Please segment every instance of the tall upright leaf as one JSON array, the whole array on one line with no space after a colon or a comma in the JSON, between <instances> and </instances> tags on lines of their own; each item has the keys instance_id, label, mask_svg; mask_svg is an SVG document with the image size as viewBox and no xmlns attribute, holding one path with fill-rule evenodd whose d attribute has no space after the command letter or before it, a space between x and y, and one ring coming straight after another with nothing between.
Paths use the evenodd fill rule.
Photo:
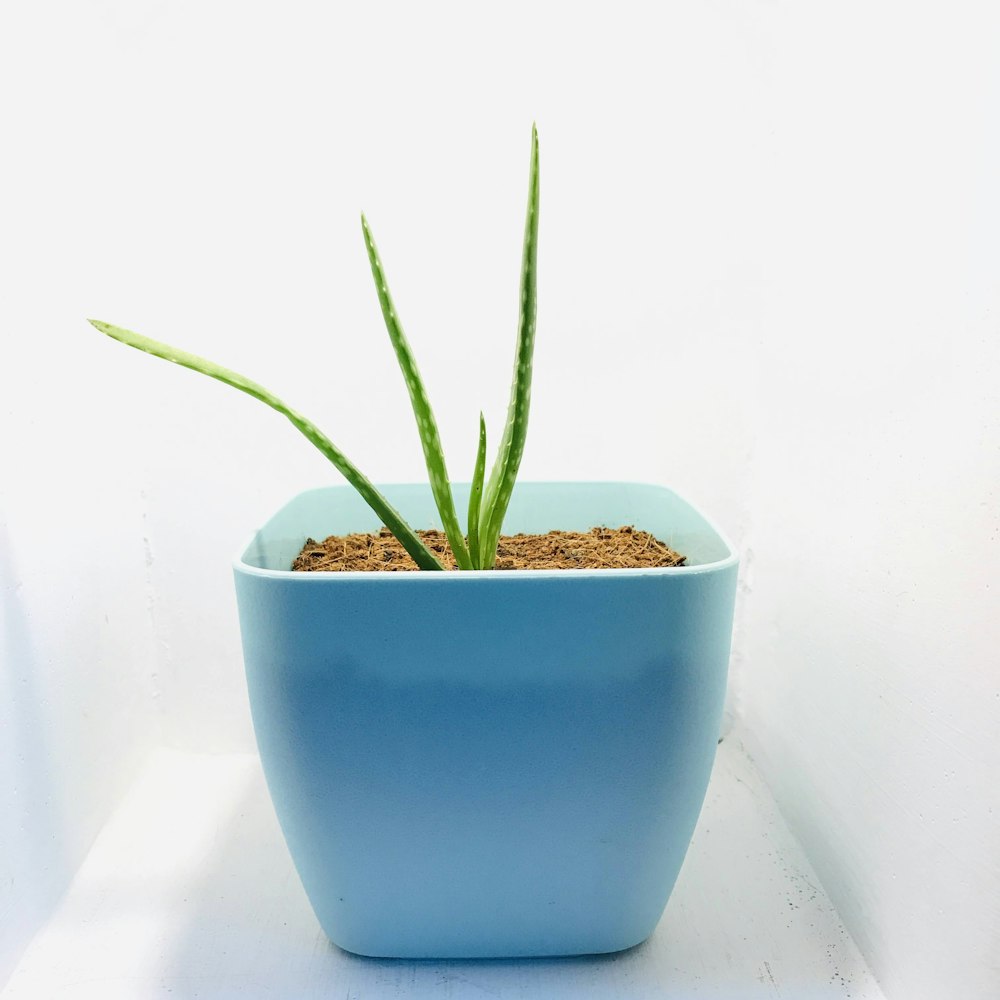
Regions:
<instances>
[{"instance_id":1,"label":"tall upright leaf","mask_svg":"<svg viewBox=\"0 0 1000 1000\"><path fill-rule=\"evenodd\" d=\"M520 286L517 349L507 419L497 456L484 497L480 519L480 545L484 569L494 565L498 540L517 476L526 438L530 399L536 316L538 215L539 203L539 162L537 129L533 125L529 183L529 193L525 229Z\"/></svg>"},{"instance_id":2,"label":"tall upright leaf","mask_svg":"<svg viewBox=\"0 0 1000 1000\"><path fill-rule=\"evenodd\" d=\"M379 301L389 336L408 389L418 428L433 495L450 545L460 569L472 569L472 563L457 516L436 421L422 380L410 347L402 329L388 286L383 267L367 220L362 213L361 221L366 247Z\"/></svg>"}]
</instances>

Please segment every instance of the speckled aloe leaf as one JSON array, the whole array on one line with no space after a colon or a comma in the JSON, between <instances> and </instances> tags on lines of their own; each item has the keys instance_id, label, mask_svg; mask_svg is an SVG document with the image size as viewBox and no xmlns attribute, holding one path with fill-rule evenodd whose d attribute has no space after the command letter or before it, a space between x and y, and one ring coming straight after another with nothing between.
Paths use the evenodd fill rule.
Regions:
<instances>
[{"instance_id":1,"label":"speckled aloe leaf","mask_svg":"<svg viewBox=\"0 0 1000 1000\"><path fill-rule=\"evenodd\" d=\"M478 449L470 491L468 514L468 543L472 567L476 569L483 569L483 562L479 534L479 525L486 459L486 428L484 415L480 412L480 428Z\"/></svg>"},{"instance_id":2,"label":"speckled aloe leaf","mask_svg":"<svg viewBox=\"0 0 1000 1000\"><path fill-rule=\"evenodd\" d=\"M424 545L416 534L379 491L313 423L291 408L265 388L242 375L205 359L162 343L129 330L96 320L89 320L95 328L117 341L160 358L191 369L218 380L258 399L285 416L317 449L325 455L370 506L399 541L422 570L440 570L444 567Z\"/></svg>"},{"instance_id":3,"label":"speckled aloe leaf","mask_svg":"<svg viewBox=\"0 0 1000 1000\"><path fill-rule=\"evenodd\" d=\"M485 493L480 518L480 548L483 568L493 568L502 524L513 490L525 443L530 403L533 352L535 335L536 313L538 215L539 201L539 162L537 129L533 125L529 183L529 191L524 240L520 286L518 335L514 371L507 419L497 456Z\"/></svg>"},{"instance_id":4,"label":"speckled aloe leaf","mask_svg":"<svg viewBox=\"0 0 1000 1000\"><path fill-rule=\"evenodd\" d=\"M361 219L365 243L380 305L389 336L406 383L418 428L433 496L459 569L472 569L472 563L457 516L436 421L422 380L410 347L402 329L388 286L382 263L366 218L362 213Z\"/></svg>"}]
</instances>

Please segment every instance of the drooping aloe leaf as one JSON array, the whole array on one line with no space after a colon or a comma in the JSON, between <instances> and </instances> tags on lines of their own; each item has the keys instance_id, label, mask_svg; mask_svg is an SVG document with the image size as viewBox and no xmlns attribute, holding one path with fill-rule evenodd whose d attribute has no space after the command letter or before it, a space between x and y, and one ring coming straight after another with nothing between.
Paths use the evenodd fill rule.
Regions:
<instances>
[{"instance_id":1,"label":"drooping aloe leaf","mask_svg":"<svg viewBox=\"0 0 1000 1000\"><path fill-rule=\"evenodd\" d=\"M517 349L507 419L497 456L484 496L480 519L480 548L483 568L490 568L494 565L497 545L503 521L514 487L525 444L529 411L536 316L538 214L539 204L539 163L537 130L533 125L528 200L521 271Z\"/></svg>"},{"instance_id":2,"label":"drooping aloe leaf","mask_svg":"<svg viewBox=\"0 0 1000 1000\"><path fill-rule=\"evenodd\" d=\"M472 567L476 569L483 568L482 554L480 549L479 528L481 501L485 474L486 452L486 428L484 415L480 412L480 429L478 449L470 491L468 514L468 543Z\"/></svg>"},{"instance_id":3,"label":"drooping aloe leaf","mask_svg":"<svg viewBox=\"0 0 1000 1000\"><path fill-rule=\"evenodd\" d=\"M250 395L281 413L317 448L325 455L370 506L399 541L422 570L442 570L443 566L381 493L313 423L291 408L265 388L242 375L205 359L128 330L96 320L89 320L94 327L111 338L129 346L211 377Z\"/></svg>"},{"instance_id":4,"label":"drooping aloe leaf","mask_svg":"<svg viewBox=\"0 0 1000 1000\"><path fill-rule=\"evenodd\" d=\"M472 563L457 516L436 421L413 355L403 331L390 293L382 264L366 218L362 213L361 222L367 251L379 301L389 336L406 383L418 428L433 496L442 520L443 526L459 567L463 569L472 569Z\"/></svg>"}]
</instances>

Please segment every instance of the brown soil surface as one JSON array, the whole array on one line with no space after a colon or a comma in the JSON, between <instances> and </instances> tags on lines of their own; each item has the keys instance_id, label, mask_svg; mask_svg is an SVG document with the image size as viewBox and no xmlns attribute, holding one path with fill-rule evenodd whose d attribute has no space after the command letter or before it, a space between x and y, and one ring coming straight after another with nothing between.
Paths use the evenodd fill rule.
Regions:
<instances>
[{"instance_id":1,"label":"brown soil surface","mask_svg":"<svg viewBox=\"0 0 1000 1000\"><path fill-rule=\"evenodd\" d=\"M581 533L554 530L542 535L501 536L495 568L499 570L520 569L611 569L683 566L685 558L647 532L626 526L615 529L600 527ZM291 567L296 571L417 571L418 567L388 529L384 528L377 534L354 534L346 536L330 536L321 543L309 538ZM444 532L437 530L418 530L417 534L447 569L457 569Z\"/></svg>"}]
</instances>

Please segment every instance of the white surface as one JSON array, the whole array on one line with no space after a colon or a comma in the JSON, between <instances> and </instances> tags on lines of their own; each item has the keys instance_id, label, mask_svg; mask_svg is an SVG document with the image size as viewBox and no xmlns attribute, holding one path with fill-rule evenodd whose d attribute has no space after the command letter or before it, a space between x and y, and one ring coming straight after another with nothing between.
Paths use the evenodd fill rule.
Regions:
<instances>
[{"instance_id":1,"label":"white surface","mask_svg":"<svg viewBox=\"0 0 1000 1000\"><path fill-rule=\"evenodd\" d=\"M724 1000L791 997L797 1000L881 1000L881 994L745 754L729 740L722 745L699 829L664 919L647 944L617 956L558 960L463 962L380 961L353 957L330 945L315 922L282 841L254 755L203 756L161 752L100 837L51 923L30 947L2 995L4 1000L143 1000L160 996L221 999L231 997L370 1000L389 997L610 998L694 997Z\"/></svg>"}]
</instances>

